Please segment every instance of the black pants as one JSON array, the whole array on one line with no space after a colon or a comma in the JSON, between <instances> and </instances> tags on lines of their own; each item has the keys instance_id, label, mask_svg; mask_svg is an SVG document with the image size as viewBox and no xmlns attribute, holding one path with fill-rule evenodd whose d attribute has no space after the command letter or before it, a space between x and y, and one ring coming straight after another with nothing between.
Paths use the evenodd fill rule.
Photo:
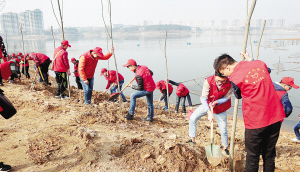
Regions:
<instances>
[{"instance_id":1,"label":"black pants","mask_svg":"<svg viewBox=\"0 0 300 172\"><path fill-rule=\"evenodd\" d=\"M79 89L83 89L80 79L80 77L76 77L76 81L78 88Z\"/></svg>"},{"instance_id":2,"label":"black pants","mask_svg":"<svg viewBox=\"0 0 300 172\"><path fill-rule=\"evenodd\" d=\"M257 172L259 167L259 161L260 155L262 152L263 163L264 161L263 167L263 171L266 172L273 172L275 169L275 163L276 151L275 147L280 133L281 123L282 122L278 122L271 125L262 128L254 129L245 129L245 145L247 154L246 157L246 172Z\"/></svg>"},{"instance_id":3,"label":"black pants","mask_svg":"<svg viewBox=\"0 0 300 172\"><path fill-rule=\"evenodd\" d=\"M12 72L10 79L10 80L14 80L14 78L18 78L18 76L17 72Z\"/></svg>"},{"instance_id":4,"label":"black pants","mask_svg":"<svg viewBox=\"0 0 300 172\"><path fill-rule=\"evenodd\" d=\"M2 83L2 79L1 70L0 71L0 83Z\"/></svg>"},{"instance_id":5,"label":"black pants","mask_svg":"<svg viewBox=\"0 0 300 172\"><path fill-rule=\"evenodd\" d=\"M67 73L65 72L55 72L56 76L56 81L58 85L56 92L56 96L62 95L60 96L65 97L65 92L68 85L67 80Z\"/></svg>"},{"instance_id":6,"label":"black pants","mask_svg":"<svg viewBox=\"0 0 300 172\"><path fill-rule=\"evenodd\" d=\"M29 66L25 66L26 76L29 80L30 79L30 75L28 71L29 70ZM24 67L22 67L22 72L25 76L24 70Z\"/></svg>"},{"instance_id":7,"label":"black pants","mask_svg":"<svg viewBox=\"0 0 300 172\"><path fill-rule=\"evenodd\" d=\"M39 71L40 78L41 76L44 83L45 82L47 86L49 84L48 77L48 68L51 62L49 58L41 64L39 65L41 72ZM41 75L42 72L42 77Z\"/></svg>"},{"instance_id":8,"label":"black pants","mask_svg":"<svg viewBox=\"0 0 300 172\"><path fill-rule=\"evenodd\" d=\"M186 96L180 97L176 96L176 104L175 111L179 112L178 111L181 98L182 100L182 113L186 113L185 100L186 102Z\"/></svg>"},{"instance_id":9,"label":"black pants","mask_svg":"<svg viewBox=\"0 0 300 172\"><path fill-rule=\"evenodd\" d=\"M20 68L20 66L16 66L16 71L19 75L20 73L20 77L21 77Z\"/></svg>"}]
</instances>

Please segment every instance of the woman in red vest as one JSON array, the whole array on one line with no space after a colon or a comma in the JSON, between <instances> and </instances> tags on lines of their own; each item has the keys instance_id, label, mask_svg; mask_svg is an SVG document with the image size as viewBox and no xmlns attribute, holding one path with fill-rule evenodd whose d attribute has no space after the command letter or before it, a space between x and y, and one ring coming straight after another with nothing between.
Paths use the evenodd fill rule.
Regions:
<instances>
[{"instance_id":1,"label":"woman in red vest","mask_svg":"<svg viewBox=\"0 0 300 172\"><path fill-rule=\"evenodd\" d=\"M79 89L83 89L80 79L78 70L79 60L77 60L73 57L72 59L71 57L71 61L74 65L74 72L73 72L76 78L76 80L75 80L77 84L78 88Z\"/></svg>"},{"instance_id":2,"label":"woman in red vest","mask_svg":"<svg viewBox=\"0 0 300 172\"><path fill-rule=\"evenodd\" d=\"M160 101L164 100L165 104L166 105L162 108L166 110L164 111L168 111L167 93L167 89L166 85L167 85L166 81L162 80L156 83L156 89L159 89L162 94L162 95L159 101ZM168 86L169 96L172 94L173 90L173 89L172 85L168 83Z\"/></svg>"},{"instance_id":3,"label":"woman in red vest","mask_svg":"<svg viewBox=\"0 0 300 172\"><path fill-rule=\"evenodd\" d=\"M222 144L224 150L223 154L229 155L228 146L227 118L227 111L231 106L231 95L233 91L231 84L228 78L223 76L219 76L216 72L216 74L207 78L204 82L202 91L202 95L200 99L202 104L198 107L190 117L189 126L189 136L192 138L186 143L191 143L195 144L195 140L197 128L197 121L203 116L208 114L208 119L210 124L216 117L219 128L221 136ZM212 113L209 106L213 106L213 111Z\"/></svg>"},{"instance_id":4,"label":"woman in red vest","mask_svg":"<svg viewBox=\"0 0 300 172\"><path fill-rule=\"evenodd\" d=\"M246 172L258 171L259 165L259 158L262 153L263 162L263 171L275 171L275 163L276 151L275 147L279 136L281 125L281 121L285 118L285 114L283 110L283 107L273 85L268 69L265 63L259 60L249 61L249 57L248 53L241 53L247 61L236 62L231 56L224 54L215 59L214 64L214 69L221 74L229 77L232 84L235 95L238 99L243 98L242 106L244 123L245 125L245 145L247 154L246 157Z\"/></svg>"},{"instance_id":5,"label":"woman in red vest","mask_svg":"<svg viewBox=\"0 0 300 172\"><path fill-rule=\"evenodd\" d=\"M129 85L129 87L132 87L132 89L138 90L138 91L131 94L130 102L130 106L129 113L124 117L129 120L133 120L134 113L136 104L136 99L141 97L146 96L147 103L148 107L148 115L146 118L142 118L143 122L144 121L152 122L153 120L154 113L153 100L153 92L155 89L155 83L152 76L153 72L145 66L141 65L137 65L136 61L132 59L129 59L127 63L128 64L123 65L123 67L127 67L131 71L135 73L135 78L138 85L132 85L134 86Z\"/></svg>"},{"instance_id":6,"label":"woman in red vest","mask_svg":"<svg viewBox=\"0 0 300 172\"><path fill-rule=\"evenodd\" d=\"M182 104L182 114L184 115L186 114L186 110L185 103L186 97L188 100L188 102L191 109L192 107L192 103L189 93L189 91L186 86L185 86L181 83L177 83L171 80L169 80L169 83L174 85L177 86L176 93L177 96L176 99L175 113L178 113L179 106L181 99L183 99Z\"/></svg>"}]
</instances>

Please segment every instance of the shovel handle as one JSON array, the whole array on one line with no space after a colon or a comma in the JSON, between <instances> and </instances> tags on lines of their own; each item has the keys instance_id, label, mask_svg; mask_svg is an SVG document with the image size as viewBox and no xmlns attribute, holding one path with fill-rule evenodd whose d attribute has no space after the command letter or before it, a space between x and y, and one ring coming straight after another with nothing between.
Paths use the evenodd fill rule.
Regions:
<instances>
[{"instance_id":1,"label":"shovel handle","mask_svg":"<svg viewBox=\"0 0 300 172\"><path fill-rule=\"evenodd\" d=\"M212 119L211 126L211 143L213 146L214 141L213 128L213 121ZM213 108L214 107L210 106L210 109L213 115Z\"/></svg>"},{"instance_id":2,"label":"shovel handle","mask_svg":"<svg viewBox=\"0 0 300 172\"><path fill-rule=\"evenodd\" d=\"M121 91L122 93L123 91L126 87L129 87L127 86L135 80L135 76Z\"/></svg>"},{"instance_id":3,"label":"shovel handle","mask_svg":"<svg viewBox=\"0 0 300 172\"><path fill-rule=\"evenodd\" d=\"M44 78L41 71L40 67L38 66L39 71L41 76L44 82Z\"/></svg>"}]
</instances>

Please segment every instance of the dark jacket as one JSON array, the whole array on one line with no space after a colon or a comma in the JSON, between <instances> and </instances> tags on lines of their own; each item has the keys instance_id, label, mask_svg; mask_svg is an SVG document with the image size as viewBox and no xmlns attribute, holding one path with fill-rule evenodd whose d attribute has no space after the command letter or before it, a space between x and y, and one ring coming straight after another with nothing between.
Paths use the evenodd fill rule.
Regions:
<instances>
[{"instance_id":1,"label":"dark jacket","mask_svg":"<svg viewBox=\"0 0 300 172\"><path fill-rule=\"evenodd\" d=\"M273 84L275 88L276 92L281 92L281 91L285 92L282 97L280 97L282 105L283 105L285 114L286 114L286 118L287 117L292 113L293 107L288 97L288 94L284 88L278 83L273 82Z\"/></svg>"}]
</instances>

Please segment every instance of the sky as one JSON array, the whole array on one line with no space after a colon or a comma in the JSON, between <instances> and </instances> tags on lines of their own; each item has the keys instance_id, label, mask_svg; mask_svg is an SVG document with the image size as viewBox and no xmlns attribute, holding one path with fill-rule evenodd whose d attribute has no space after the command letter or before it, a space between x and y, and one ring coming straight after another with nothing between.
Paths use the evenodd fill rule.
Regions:
<instances>
[{"instance_id":1,"label":"sky","mask_svg":"<svg viewBox=\"0 0 300 172\"><path fill-rule=\"evenodd\" d=\"M181 22L186 25L190 22L197 24L202 20L206 26L210 20L215 20L216 25L219 25L222 20L228 20L229 24L235 19L246 20L247 0L147 0L111 0L111 4L112 8L111 12L113 25L114 24L137 25L142 24L144 20L150 21L154 24L158 24L160 20L164 24L171 22L174 24ZM97 27L103 27L102 11L101 0L63 0L63 15L64 27L84 27L88 26ZM285 19L285 24L300 24L299 10L300 4L300 0L257 0L252 20L261 19L274 19L276 23L276 19ZM14 12L18 13L27 10L39 9L43 11L44 23L45 29L51 27L58 28L58 25L54 16L51 4L51 0L6 0L5 6L0 12L0 14L10 12ZM103 14L104 14L106 22L109 22L108 5L108 0L103 0L104 6ZM57 17L59 17L57 0L52 0ZM248 0L249 10L253 0ZM62 5L62 0L59 1Z\"/></svg>"}]
</instances>

